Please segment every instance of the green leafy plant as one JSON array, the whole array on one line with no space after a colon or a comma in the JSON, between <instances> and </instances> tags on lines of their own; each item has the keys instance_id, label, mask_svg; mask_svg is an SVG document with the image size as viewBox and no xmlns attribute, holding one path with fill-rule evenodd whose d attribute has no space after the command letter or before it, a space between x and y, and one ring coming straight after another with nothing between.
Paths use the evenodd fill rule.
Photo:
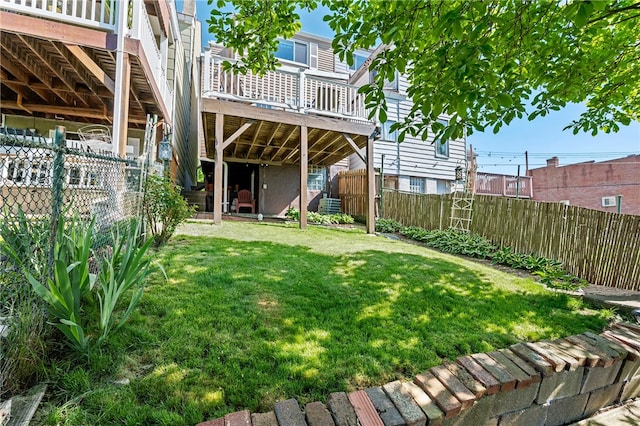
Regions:
<instances>
[{"instance_id":1,"label":"green leafy plant","mask_svg":"<svg viewBox=\"0 0 640 426\"><path fill-rule=\"evenodd\" d=\"M3 214L4 218L13 218L12 220L4 219L0 222L0 263L4 263L4 268L0 269L0 274L6 271L27 269L36 275L43 274L45 270L48 243L50 234L50 224L48 220L33 218L27 218L20 207L15 215L6 210Z\"/></svg>"},{"instance_id":2,"label":"green leafy plant","mask_svg":"<svg viewBox=\"0 0 640 426\"><path fill-rule=\"evenodd\" d=\"M388 233L395 233L400 231L404 227L400 222L390 219L380 218L376 220L375 227L376 232Z\"/></svg>"},{"instance_id":3,"label":"green leafy plant","mask_svg":"<svg viewBox=\"0 0 640 426\"><path fill-rule=\"evenodd\" d=\"M163 245L170 239L178 225L194 215L196 208L188 205L187 201L183 198L180 192L180 188L172 182L165 176L160 176L150 175L145 182L145 195L143 205L143 211L154 239L154 246L158 247Z\"/></svg>"},{"instance_id":4,"label":"green leafy plant","mask_svg":"<svg viewBox=\"0 0 640 426\"><path fill-rule=\"evenodd\" d=\"M332 223L330 216L328 215L323 214L315 212L307 212L307 218L309 222L319 224L327 225Z\"/></svg>"},{"instance_id":5,"label":"green leafy plant","mask_svg":"<svg viewBox=\"0 0 640 426\"><path fill-rule=\"evenodd\" d=\"M89 339L85 332L85 327L82 321L81 308L82 299L87 298L95 282L96 276L89 273L89 262L92 241L94 220L84 225L76 215L68 222L62 215L58 222L54 252L53 278L37 279L29 270L25 271L26 276L34 291L46 304L50 315L58 321L51 323L65 335L73 348L81 352L87 352Z\"/></svg>"},{"instance_id":6,"label":"green leafy plant","mask_svg":"<svg viewBox=\"0 0 640 426\"><path fill-rule=\"evenodd\" d=\"M96 344L100 345L110 333L118 329L128 318L138 303L143 293L145 280L151 271L150 260L145 255L152 242L151 238L139 246L139 221L133 221L124 231L116 229L112 240L114 245L103 250L102 263L99 274L94 274L89 271L90 259L94 259L94 253L91 249L95 235L93 219L87 224L75 217L68 222L62 216L59 223L54 251L55 255L53 276L41 281L25 270L26 276L36 294L45 302L53 325L64 334L72 348L81 353L88 353L92 332L98 330L100 334ZM114 315L119 302L130 289L132 292L128 307L116 323ZM92 291L97 278L100 284L96 291Z\"/></svg>"},{"instance_id":7,"label":"green leafy plant","mask_svg":"<svg viewBox=\"0 0 640 426\"><path fill-rule=\"evenodd\" d=\"M586 281L573 274L568 273L556 266L557 267L549 267L533 272L533 274L540 277L540 282L550 288L568 291L575 291L589 284Z\"/></svg>"},{"instance_id":8,"label":"green leafy plant","mask_svg":"<svg viewBox=\"0 0 640 426\"><path fill-rule=\"evenodd\" d=\"M74 268L78 266L77 262L68 267L63 261L56 260L54 266L54 279L48 278L46 286L42 284L31 275L27 275L28 280L32 285L34 290L39 297L47 303L49 314L60 322L51 323L62 332L68 339L71 347L81 352L85 352L88 348L89 339L85 334L84 328L80 322L81 317L80 306L80 302L82 294L80 290L81 286L79 282L71 280L70 276Z\"/></svg>"},{"instance_id":9,"label":"green leafy plant","mask_svg":"<svg viewBox=\"0 0 640 426\"><path fill-rule=\"evenodd\" d=\"M124 324L138 303L143 294L145 281L151 270L150 266L151 262L150 258L144 257L152 242L151 238L138 247L139 226L136 220L126 233L116 235L113 250L111 257L103 260L101 271L98 277L101 290L97 295L100 315L99 326L101 333L99 340L101 342L107 337L109 333L118 329ZM115 327L113 313L120 298L132 288L133 292L127 308Z\"/></svg>"},{"instance_id":10,"label":"green leafy plant","mask_svg":"<svg viewBox=\"0 0 640 426\"><path fill-rule=\"evenodd\" d=\"M33 291L23 271L27 270L32 274L39 277L46 274L47 249L50 233L50 221L26 216L19 207L15 214L6 209L1 215L0 226L0 324L7 326L6 333L0 345L0 398L17 393L33 382L33 378L45 357L45 338L46 310L42 301Z\"/></svg>"},{"instance_id":11,"label":"green leafy plant","mask_svg":"<svg viewBox=\"0 0 640 426\"><path fill-rule=\"evenodd\" d=\"M300 217L300 213L299 209L291 207L291 208L288 209L285 214L285 217L291 220L298 221Z\"/></svg>"},{"instance_id":12,"label":"green leafy plant","mask_svg":"<svg viewBox=\"0 0 640 426\"><path fill-rule=\"evenodd\" d=\"M327 214L315 212L309 211L311 212L307 212L307 218L308 222L325 225L332 224L353 224L354 220L352 216L343 213ZM288 219L298 221L300 218L300 213L299 209L295 208L290 208L286 211L285 215Z\"/></svg>"},{"instance_id":13,"label":"green leafy plant","mask_svg":"<svg viewBox=\"0 0 640 426\"><path fill-rule=\"evenodd\" d=\"M353 224L355 219L351 216L347 214L343 213L336 213L331 215L330 214L330 218L332 222L332 223L341 224Z\"/></svg>"}]
</instances>

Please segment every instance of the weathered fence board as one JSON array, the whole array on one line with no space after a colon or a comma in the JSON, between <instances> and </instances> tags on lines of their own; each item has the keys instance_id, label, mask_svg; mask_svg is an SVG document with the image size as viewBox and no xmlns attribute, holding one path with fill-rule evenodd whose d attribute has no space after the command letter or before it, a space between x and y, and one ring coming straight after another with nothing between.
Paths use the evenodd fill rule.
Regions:
<instances>
[{"instance_id":1,"label":"weathered fence board","mask_svg":"<svg viewBox=\"0 0 640 426\"><path fill-rule=\"evenodd\" d=\"M555 203L545 203L528 200L476 195L473 208L473 219L469 231L482 235L498 245L512 247L516 252L530 253L561 261L567 271L576 274L592 283L630 290L640 290L640 216L616 214ZM383 217L397 220L406 226L418 226L428 229L443 229L449 226L452 199L451 195L416 194L389 190L385 190L382 205ZM341 191L341 198L347 196Z\"/></svg>"}]
</instances>

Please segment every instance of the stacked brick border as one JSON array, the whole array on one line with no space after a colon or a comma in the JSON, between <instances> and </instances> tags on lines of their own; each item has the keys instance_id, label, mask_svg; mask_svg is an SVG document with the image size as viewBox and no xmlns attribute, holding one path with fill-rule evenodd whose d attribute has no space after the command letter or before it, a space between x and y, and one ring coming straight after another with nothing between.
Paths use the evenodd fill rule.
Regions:
<instances>
[{"instance_id":1,"label":"stacked brick border","mask_svg":"<svg viewBox=\"0 0 640 426\"><path fill-rule=\"evenodd\" d=\"M640 396L640 325L629 323L619 323L600 334L586 333L552 341L516 344L507 349L460 357L454 362L446 362L416 376L413 382L395 382L346 394L341 392L329 394L326 405L320 402L308 403L302 411L295 398L276 403L273 411L266 413L251 413L245 410L201 423L196 426L348 426L505 425L562 425L588 417L602 408Z\"/></svg>"}]
</instances>

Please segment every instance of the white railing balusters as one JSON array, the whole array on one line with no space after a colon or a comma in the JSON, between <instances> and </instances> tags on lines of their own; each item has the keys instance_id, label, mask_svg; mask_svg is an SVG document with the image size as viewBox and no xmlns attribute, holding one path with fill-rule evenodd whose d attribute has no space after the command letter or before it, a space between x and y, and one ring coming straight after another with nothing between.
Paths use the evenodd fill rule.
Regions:
<instances>
[{"instance_id":1,"label":"white railing balusters","mask_svg":"<svg viewBox=\"0 0 640 426\"><path fill-rule=\"evenodd\" d=\"M50 0L32 1L0 0L0 7L11 11L52 20L105 30L113 32L116 31L115 18L115 0L109 1L103 1L99 3L95 0ZM100 19L96 18L96 8L100 6ZM91 13L87 13L90 9Z\"/></svg>"},{"instance_id":2,"label":"white railing balusters","mask_svg":"<svg viewBox=\"0 0 640 426\"><path fill-rule=\"evenodd\" d=\"M202 84L203 96L207 96L249 102L304 113L311 113L355 120L368 121L362 97L357 94L358 88L344 83L314 76L309 74L305 71L295 71L278 70L270 72L261 77L249 72L245 75L236 73L232 71L225 72L222 65L225 60L233 60L205 52L204 61L204 80Z\"/></svg>"}]
</instances>

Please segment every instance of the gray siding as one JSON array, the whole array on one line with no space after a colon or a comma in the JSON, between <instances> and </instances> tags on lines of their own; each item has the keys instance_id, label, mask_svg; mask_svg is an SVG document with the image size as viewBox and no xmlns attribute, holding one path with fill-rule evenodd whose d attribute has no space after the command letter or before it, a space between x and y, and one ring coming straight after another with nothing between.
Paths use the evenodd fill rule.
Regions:
<instances>
[{"instance_id":1,"label":"gray siding","mask_svg":"<svg viewBox=\"0 0 640 426\"><path fill-rule=\"evenodd\" d=\"M178 184L186 188L196 183L196 173L198 165L198 150L197 133L192 132L193 127L191 122L193 117L192 110L193 98L199 93L198 80L193 68L197 66L197 55L199 55L200 43L199 27L190 16L180 15L180 38L176 40L173 51L176 59L175 64L175 98L173 136L177 165L177 172L176 179Z\"/></svg>"}]
</instances>

